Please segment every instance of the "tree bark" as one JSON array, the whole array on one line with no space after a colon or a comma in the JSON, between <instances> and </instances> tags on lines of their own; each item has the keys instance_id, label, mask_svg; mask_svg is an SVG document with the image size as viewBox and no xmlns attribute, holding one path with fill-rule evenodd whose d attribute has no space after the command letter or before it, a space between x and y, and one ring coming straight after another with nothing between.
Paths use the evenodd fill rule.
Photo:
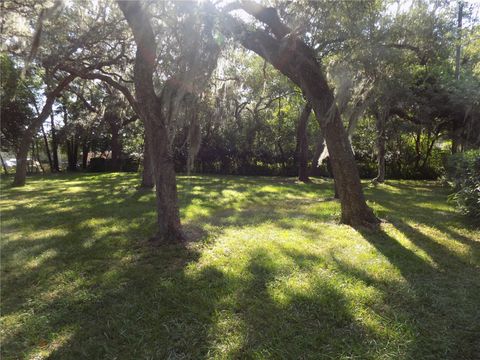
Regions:
<instances>
[{"instance_id":1,"label":"tree bark","mask_svg":"<svg viewBox=\"0 0 480 360\"><path fill-rule=\"evenodd\" d=\"M308 166L308 146L307 129L308 121L312 108L307 102L301 114L297 128L297 151L298 173L298 179L303 182L310 182L308 175L307 164Z\"/></svg>"},{"instance_id":2,"label":"tree bark","mask_svg":"<svg viewBox=\"0 0 480 360\"><path fill-rule=\"evenodd\" d=\"M53 164L51 155L48 142L48 139L44 129L43 124L41 125L41 129L44 141L46 154L47 154L48 162L49 162L50 172L53 172Z\"/></svg>"},{"instance_id":3,"label":"tree bark","mask_svg":"<svg viewBox=\"0 0 480 360\"><path fill-rule=\"evenodd\" d=\"M161 97L157 96L154 89L153 78L156 53L156 44L149 17L143 10L140 3L128 1L117 1L133 33L135 42L137 46L134 70L134 80L136 99L140 106L142 118L145 126L145 133L149 145L147 149L149 153L153 170L155 182L158 231L154 238L155 242L166 243L177 243L184 241L184 235L181 228L177 196L176 180L173 157L169 148L169 139L164 117L162 113Z\"/></svg>"},{"instance_id":4,"label":"tree bark","mask_svg":"<svg viewBox=\"0 0 480 360\"><path fill-rule=\"evenodd\" d=\"M150 189L154 187L154 179L153 168L150 156L150 153L148 149L148 141L146 135L145 137L144 145L143 160L143 168L141 185L140 186L141 188Z\"/></svg>"},{"instance_id":5,"label":"tree bark","mask_svg":"<svg viewBox=\"0 0 480 360\"><path fill-rule=\"evenodd\" d=\"M296 36L291 36L292 30L282 23L274 9L265 7L250 1L241 1L241 8L269 27L274 36L261 29L251 30L240 21L225 13L219 13L219 18L221 30L226 36L232 36L247 48L255 52L267 61L302 89L305 97L312 107L326 140L341 204L341 222L354 226L376 227L379 221L367 205L364 196L357 167L347 134L335 104L333 92L330 88L315 55L314 51Z\"/></svg>"},{"instance_id":6,"label":"tree bark","mask_svg":"<svg viewBox=\"0 0 480 360\"><path fill-rule=\"evenodd\" d=\"M23 136L18 149L16 153L16 170L13 183L13 186L24 186L26 179L27 167L28 163L27 162L28 152L30 145L30 140L27 139L26 136Z\"/></svg>"}]
</instances>

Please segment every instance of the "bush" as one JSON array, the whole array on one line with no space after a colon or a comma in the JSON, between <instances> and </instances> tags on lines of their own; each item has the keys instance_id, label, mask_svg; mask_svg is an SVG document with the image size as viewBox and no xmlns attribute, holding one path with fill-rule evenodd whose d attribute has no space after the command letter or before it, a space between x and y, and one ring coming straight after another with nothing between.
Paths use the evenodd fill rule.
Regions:
<instances>
[{"instance_id":1,"label":"bush","mask_svg":"<svg viewBox=\"0 0 480 360\"><path fill-rule=\"evenodd\" d=\"M113 165L112 160L99 157L97 158L91 158L89 163L88 170L92 172L103 172L112 171ZM120 160L120 171L125 172L137 172L139 168L139 161L133 158L126 158Z\"/></svg>"},{"instance_id":2,"label":"bush","mask_svg":"<svg viewBox=\"0 0 480 360\"><path fill-rule=\"evenodd\" d=\"M124 172L138 172L139 168L139 160L132 158L121 159L121 171Z\"/></svg>"},{"instance_id":3,"label":"bush","mask_svg":"<svg viewBox=\"0 0 480 360\"><path fill-rule=\"evenodd\" d=\"M447 161L446 166L447 177L449 181L453 182L455 192L450 195L450 199L456 203L459 210L463 213L479 220L480 220L480 150L471 150L463 153L458 153L450 156Z\"/></svg>"},{"instance_id":4,"label":"bush","mask_svg":"<svg viewBox=\"0 0 480 360\"><path fill-rule=\"evenodd\" d=\"M89 163L88 170L92 172L105 172L107 167L106 160L107 159L99 157L97 158L91 158Z\"/></svg>"}]
</instances>

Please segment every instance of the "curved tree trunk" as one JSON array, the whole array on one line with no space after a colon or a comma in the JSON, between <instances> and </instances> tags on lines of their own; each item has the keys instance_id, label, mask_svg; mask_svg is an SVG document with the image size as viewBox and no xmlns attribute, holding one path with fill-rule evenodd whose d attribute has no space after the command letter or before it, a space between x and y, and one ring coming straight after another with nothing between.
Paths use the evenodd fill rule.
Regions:
<instances>
[{"instance_id":1,"label":"curved tree trunk","mask_svg":"<svg viewBox=\"0 0 480 360\"><path fill-rule=\"evenodd\" d=\"M303 182L310 182L308 175L307 164L308 166L308 146L307 129L308 121L312 108L307 102L301 114L297 128L297 151L298 173L298 179Z\"/></svg>"},{"instance_id":2,"label":"curved tree trunk","mask_svg":"<svg viewBox=\"0 0 480 360\"><path fill-rule=\"evenodd\" d=\"M358 226L375 227L379 222L371 209L367 206L362 189L359 175L353 152L344 126L334 100L334 95L316 58L314 51L296 36L287 36L293 32L281 21L276 12L251 1L244 0L240 4L243 10L267 25L274 36L263 30L258 29L254 31L250 30L244 23L224 13L219 14L220 25L222 32L237 39L245 47L257 53L302 89L305 97L312 107L326 140L341 204L341 219L342 223Z\"/></svg>"}]
</instances>

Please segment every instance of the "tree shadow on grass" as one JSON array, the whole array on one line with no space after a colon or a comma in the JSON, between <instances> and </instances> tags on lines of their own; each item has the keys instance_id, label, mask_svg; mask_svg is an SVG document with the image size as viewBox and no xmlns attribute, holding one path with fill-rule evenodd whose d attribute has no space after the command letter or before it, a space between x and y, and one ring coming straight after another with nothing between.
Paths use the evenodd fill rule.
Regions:
<instances>
[{"instance_id":1,"label":"tree shadow on grass","mask_svg":"<svg viewBox=\"0 0 480 360\"><path fill-rule=\"evenodd\" d=\"M390 235L383 231L376 233L365 231L360 231L363 237L369 242L398 269L412 291L414 296L405 303L401 304L402 311L408 314L409 319L414 322L417 334L414 342L410 348L410 357L414 358L449 359L474 359L480 351L478 336L480 332L480 310L477 303L480 298L480 269L445 248L407 223L396 219L394 225L413 244L424 251L433 260L433 264L411 250L406 248ZM363 272L358 270L353 271L347 267L347 270L364 280L371 282L376 282ZM396 304L397 292L386 302Z\"/></svg>"},{"instance_id":2,"label":"tree shadow on grass","mask_svg":"<svg viewBox=\"0 0 480 360\"><path fill-rule=\"evenodd\" d=\"M7 248L7 253L2 254L10 263L10 267L1 264L6 272L2 277L2 315L6 322L17 321L15 328L2 337L2 358L32 358L42 354L52 359L133 358L200 358L206 355L208 330L216 300L218 284L222 284L222 274L214 268L204 267L192 277L185 272L186 264L197 262L199 254L194 247L165 246L160 249L140 247L134 239L122 240L122 231L117 238L109 233L97 236L92 228L72 227L68 233L41 240L24 254L16 252L14 248ZM31 245L32 240L16 240L17 249ZM93 235L97 240L90 246L85 246ZM12 264L12 257L16 258L18 264ZM217 288L210 286L210 282L217 283ZM135 231L130 230L128 235L134 235Z\"/></svg>"},{"instance_id":3,"label":"tree shadow on grass","mask_svg":"<svg viewBox=\"0 0 480 360\"><path fill-rule=\"evenodd\" d=\"M2 267L12 272L2 279L3 300L2 313L18 327L2 342L5 359L31 354L43 348L50 358L211 358L215 356L231 358L374 358L386 353L383 347L391 341L356 319L355 311L343 289L346 284L333 282L329 271L310 278L311 273L317 265L327 268L332 264L323 255L283 248L278 250L288 261L282 264L269 251L259 248L249 253L245 270L236 276L227 273L219 266L201 265L202 242L183 247L146 248L137 246L154 229L154 195L131 191L128 186L135 181L133 177L124 183L115 178L95 181L72 177L69 183L89 184L88 191L71 194L56 194L55 186L38 189L39 202L34 209L23 203L1 215L11 218L19 217L24 232L30 233L59 227L63 232L36 239L13 239L6 243L2 252ZM475 336L478 332L478 270L401 219L393 224L433 260L433 265L386 233L361 232L363 236L400 271L408 286L398 291L393 283L380 281L365 271L337 262L335 277L342 274L379 289L385 298L373 305L377 313L390 319L386 326L393 331L403 326L414 329L415 337L398 342L407 348L407 358L430 358L473 359L476 355ZM331 194L330 186L281 183L281 196L288 195L290 199L279 199L279 193L267 188L270 180L194 177L189 180L180 178L182 207L197 206L206 210L206 214L191 216L187 222L201 239L212 231L205 226L217 226L219 235L227 229L253 227L272 222L280 230L301 230L320 241L321 229L307 226L310 221L332 221L331 209L338 208L338 203L317 203L304 194ZM281 299L275 297L276 286L293 273L292 266L309 276L305 281L306 291L283 288ZM224 315L238 319L238 328L223 328ZM51 201L58 202L62 211L59 218L50 206ZM30 193L15 190L11 197L21 200ZM236 344L226 348L223 337L235 338ZM389 212L395 212L395 201L384 194L388 201Z\"/></svg>"},{"instance_id":4,"label":"tree shadow on grass","mask_svg":"<svg viewBox=\"0 0 480 360\"><path fill-rule=\"evenodd\" d=\"M275 283L289 272L278 265L269 253L261 250L251 254L246 271L246 279L239 291L233 306L244 323L245 330L244 343L229 358L274 358L295 359L355 357L366 359L372 358L377 348L368 346L367 342L373 343L377 335L372 333L359 322L355 321L354 317L347 305L347 299L337 286L329 282L328 276L318 276L308 281L309 291L286 290L283 294L288 299L282 303L274 300ZM305 270L311 270L313 264L317 265L322 259L318 257L288 251L282 253L288 256Z\"/></svg>"}]
</instances>

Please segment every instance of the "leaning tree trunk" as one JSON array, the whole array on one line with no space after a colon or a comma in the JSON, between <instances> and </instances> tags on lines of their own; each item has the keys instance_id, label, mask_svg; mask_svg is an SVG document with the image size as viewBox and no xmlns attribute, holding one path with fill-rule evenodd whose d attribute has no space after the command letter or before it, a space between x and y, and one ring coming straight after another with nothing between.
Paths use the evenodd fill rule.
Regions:
<instances>
[{"instance_id":1,"label":"leaning tree trunk","mask_svg":"<svg viewBox=\"0 0 480 360\"><path fill-rule=\"evenodd\" d=\"M219 14L219 19L222 32L235 38L245 47L257 53L302 89L307 101L311 104L326 140L341 204L341 221L346 224L375 227L379 222L371 209L367 206L362 189L358 170L348 136L335 103L333 91L329 86L322 69L316 58L315 52L296 36L292 30L282 23L275 10L271 8L266 8L254 2L245 0L240 3L241 8L251 15L268 26L273 36L264 30L258 29L253 31L242 22L224 13Z\"/></svg>"},{"instance_id":2,"label":"leaning tree trunk","mask_svg":"<svg viewBox=\"0 0 480 360\"><path fill-rule=\"evenodd\" d=\"M154 181L153 168L150 156L150 153L148 149L148 141L146 135L145 137L144 149L143 156L143 168L141 185L140 186L141 188L150 189L154 187Z\"/></svg>"},{"instance_id":3,"label":"leaning tree trunk","mask_svg":"<svg viewBox=\"0 0 480 360\"><path fill-rule=\"evenodd\" d=\"M382 183L385 181L385 167L386 169L385 160L385 133L386 113L383 111L379 111L376 115L376 126L377 136L376 140L377 152L377 163L378 171L377 175L373 181L375 182Z\"/></svg>"},{"instance_id":4,"label":"leaning tree trunk","mask_svg":"<svg viewBox=\"0 0 480 360\"><path fill-rule=\"evenodd\" d=\"M298 173L298 179L303 182L310 182L308 175L308 149L307 128L308 120L312 109L310 105L307 103L304 108L299 119L297 130L297 151Z\"/></svg>"},{"instance_id":5,"label":"leaning tree trunk","mask_svg":"<svg viewBox=\"0 0 480 360\"><path fill-rule=\"evenodd\" d=\"M173 158L169 148L168 134L162 110L161 98L156 95L153 82L156 52L156 44L149 17L143 10L140 3L127 1L117 1L133 33L135 42L137 46L134 70L134 82L137 101L141 110L145 128L145 133L149 145L147 149L149 153L153 169L156 191L156 199L158 231L154 238L156 242L165 243L175 243L183 241L184 237L181 227L177 197L176 181Z\"/></svg>"}]
</instances>

